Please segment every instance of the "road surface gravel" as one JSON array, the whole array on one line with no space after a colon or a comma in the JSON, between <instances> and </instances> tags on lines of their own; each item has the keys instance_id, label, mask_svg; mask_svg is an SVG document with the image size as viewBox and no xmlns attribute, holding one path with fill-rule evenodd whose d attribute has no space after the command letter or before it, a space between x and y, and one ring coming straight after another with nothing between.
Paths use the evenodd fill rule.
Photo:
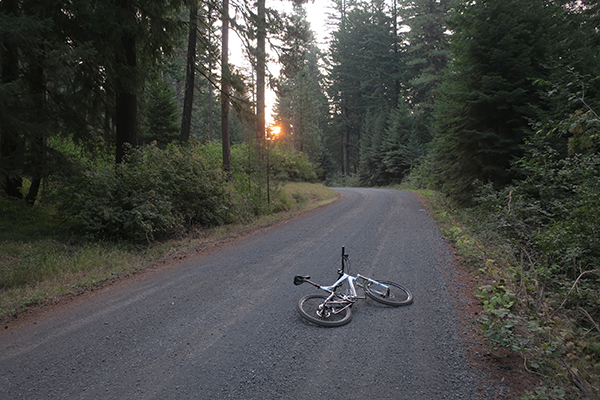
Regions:
<instances>
[{"instance_id":1,"label":"road surface gravel","mask_svg":"<svg viewBox=\"0 0 600 400\"><path fill-rule=\"evenodd\" d=\"M161 268L74 301L23 326L0 333L0 399L398 399L425 400L448 399L501 399L508 389L479 366L462 334L451 297L454 293L444 271L454 268L452 254L433 220L412 193L392 190L339 188L339 201L169 268ZM322 328L306 323L295 310L299 297L318 290L309 285L293 286L294 275L310 275L312 280L326 285L334 282L343 245L350 256L351 272L402 283L414 293L414 304L398 308L385 307L367 298L354 305L352 322L339 328Z\"/></svg>"}]
</instances>

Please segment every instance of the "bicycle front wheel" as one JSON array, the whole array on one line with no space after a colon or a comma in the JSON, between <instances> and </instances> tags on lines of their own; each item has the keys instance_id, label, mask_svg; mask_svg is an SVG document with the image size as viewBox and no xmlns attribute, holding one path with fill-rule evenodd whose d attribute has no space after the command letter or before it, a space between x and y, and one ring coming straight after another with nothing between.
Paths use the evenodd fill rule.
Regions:
<instances>
[{"instance_id":1,"label":"bicycle front wheel","mask_svg":"<svg viewBox=\"0 0 600 400\"><path fill-rule=\"evenodd\" d=\"M396 283L388 281L376 281L388 287L387 289L384 287L375 283L368 281L365 286L365 294L372 299L381 303L392 306L399 306L411 304L413 301L412 293L407 289Z\"/></svg>"},{"instance_id":2,"label":"bicycle front wheel","mask_svg":"<svg viewBox=\"0 0 600 400\"><path fill-rule=\"evenodd\" d=\"M328 296L320 294L310 294L301 298L297 304L297 309L302 317L315 324L328 327L336 327L344 325L351 321L351 309L342 305L332 304L326 302Z\"/></svg>"}]
</instances>

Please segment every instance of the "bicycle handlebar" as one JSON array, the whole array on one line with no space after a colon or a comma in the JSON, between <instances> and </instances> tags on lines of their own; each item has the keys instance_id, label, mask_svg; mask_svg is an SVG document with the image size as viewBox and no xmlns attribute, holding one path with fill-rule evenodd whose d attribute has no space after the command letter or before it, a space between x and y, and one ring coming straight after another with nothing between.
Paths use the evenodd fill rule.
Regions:
<instances>
[{"instance_id":1,"label":"bicycle handlebar","mask_svg":"<svg viewBox=\"0 0 600 400\"><path fill-rule=\"evenodd\" d=\"M310 281L310 276L302 276L298 275L294 277L294 284L296 285L300 285L305 282L309 283L314 286L319 287L321 287L319 285L315 283ZM342 246L342 264L340 269L338 269L338 275L339 275L338 279L342 277L344 275L345 271L345 264L347 260L348 262L348 254L345 253L345 248L346 247Z\"/></svg>"},{"instance_id":2,"label":"bicycle handlebar","mask_svg":"<svg viewBox=\"0 0 600 400\"><path fill-rule=\"evenodd\" d=\"M345 253L345 248L346 247L342 246L342 262L341 267L338 271L338 273L339 277L343 276L343 275L345 272L345 263L348 259L348 254Z\"/></svg>"}]
</instances>

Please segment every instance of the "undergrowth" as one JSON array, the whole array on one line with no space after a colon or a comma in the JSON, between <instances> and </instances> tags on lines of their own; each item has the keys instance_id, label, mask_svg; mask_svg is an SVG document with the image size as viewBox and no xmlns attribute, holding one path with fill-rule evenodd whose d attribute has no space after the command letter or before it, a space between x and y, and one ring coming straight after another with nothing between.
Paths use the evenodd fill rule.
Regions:
<instances>
[{"instance_id":1,"label":"undergrowth","mask_svg":"<svg viewBox=\"0 0 600 400\"><path fill-rule=\"evenodd\" d=\"M600 397L600 327L594 315L598 302L597 269L583 269L575 263L565 274L559 274L556 265L550 265L529 247L499 232L496 225L490 222L491 217L497 222L498 215L484 214L482 208L473 207L469 208L458 207L449 199L438 192L422 191L431 203L433 214L441 225L444 235L451 241L460 260L479 276L480 285L475 293L484 308L477 322L491 355L507 349L521 357L527 370L541 380L542 386L526 393L523 400L562 399L596 399Z\"/></svg>"}]
</instances>

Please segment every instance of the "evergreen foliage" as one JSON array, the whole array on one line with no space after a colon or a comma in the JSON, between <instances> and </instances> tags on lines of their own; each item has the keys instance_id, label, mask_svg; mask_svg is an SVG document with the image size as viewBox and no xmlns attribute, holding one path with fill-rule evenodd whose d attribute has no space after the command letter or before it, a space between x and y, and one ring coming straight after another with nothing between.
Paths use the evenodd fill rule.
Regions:
<instances>
[{"instance_id":1,"label":"evergreen foliage","mask_svg":"<svg viewBox=\"0 0 600 400\"><path fill-rule=\"evenodd\" d=\"M421 162L433 137L432 112L435 97L434 90L438 85L447 62L445 26L444 22L449 2L422 0L399 5L395 2L391 5L380 1L366 2L336 3L339 11L338 30L334 32L330 53L332 66L330 73L332 81L329 92L336 108L327 143L332 152L339 154L332 146L343 149L338 161L343 164L342 172L346 174L358 170L361 182L367 185L379 185L401 181L410 169ZM407 25L398 26L399 21Z\"/></svg>"},{"instance_id":2,"label":"evergreen foliage","mask_svg":"<svg viewBox=\"0 0 600 400\"><path fill-rule=\"evenodd\" d=\"M338 30L334 32L330 50L330 66L329 76L332 82L328 89L334 108L331 134L336 139L329 141L335 146L342 149L342 153L336 158L342 166L342 173L346 175L357 171L360 158L361 143L365 130L371 128L365 126L365 118L370 114L382 114L382 119L396 105L398 98L396 87L397 76L389 71L397 71L397 55L392 51L396 42L393 32L393 24L383 1L376 1L371 4L359 2L353 7L338 4L339 20ZM372 165L368 160L362 165Z\"/></svg>"},{"instance_id":3,"label":"evergreen foliage","mask_svg":"<svg viewBox=\"0 0 600 400\"><path fill-rule=\"evenodd\" d=\"M410 110L407 104L399 104L397 108L391 113L390 120L390 125L388 129L386 141L386 152L383 161L390 176L390 181L399 180L406 176L412 167L420 164L427 152L427 145L431 139L429 135L424 135L418 128L419 124Z\"/></svg>"},{"instance_id":4,"label":"evergreen foliage","mask_svg":"<svg viewBox=\"0 0 600 400\"><path fill-rule=\"evenodd\" d=\"M290 18L283 35L284 46L279 57L281 65L281 72L276 88L277 95L275 123L280 127L281 131L277 139L279 143L284 143L294 149L307 155L310 160L316 164L327 162L323 141L324 131L328 122L328 100L324 92L324 77L321 70L322 55L316 44L306 18L306 13L303 8L296 6Z\"/></svg>"},{"instance_id":5,"label":"evergreen foliage","mask_svg":"<svg viewBox=\"0 0 600 400\"><path fill-rule=\"evenodd\" d=\"M174 96L174 91L169 89L166 82L161 77L147 84L147 92L145 96L145 107L143 107L143 138L145 143L157 142L158 146L163 148L168 144L178 140L180 136L180 128L177 121L179 115L176 102Z\"/></svg>"},{"instance_id":6,"label":"evergreen foliage","mask_svg":"<svg viewBox=\"0 0 600 400\"><path fill-rule=\"evenodd\" d=\"M2 176L0 184L7 195L21 197L20 188L25 177L33 182L28 197L31 204L36 200L40 181L51 173L47 166L54 152L46 147L50 137L66 134L90 147L111 143L118 161L123 155L123 144L138 145L138 131L137 100L149 72L153 70L159 60L173 50L181 24L171 13L182 5L181 1L154 0L134 4L128 1L110 1L93 4L88 1L32 1L11 0L0 3L2 21L0 31L2 58L0 92L2 96L0 129L2 160Z\"/></svg>"},{"instance_id":7,"label":"evergreen foliage","mask_svg":"<svg viewBox=\"0 0 600 400\"><path fill-rule=\"evenodd\" d=\"M434 91L438 86L442 75L447 65L449 56L447 48L448 44L446 37L446 22L450 0L418 0L413 2L401 12L410 30L406 34L406 40L408 44L406 48L407 57L405 78L409 81L405 88L415 108L419 109L421 113L426 113L424 125L428 124L430 115L434 102Z\"/></svg>"},{"instance_id":8,"label":"evergreen foliage","mask_svg":"<svg viewBox=\"0 0 600 400\"><path fill-rule=\"evenodd\" d=\"M453 30L451 49L453 58L450 71L444 78L436 107L437 135L434 154L441 179L449 193L464 198L472 193L472 183L477 180L502 185L509 183L515 174L510 171L510 164L513 159L523 154L521 146L529 128L529 124L545 106L532 84L533 80L547 78L550 72L548 66L552 43L556 38L556 15L561 15L561 10L542 0L535 0L530 2L485 0L458 6L454 13L449 27Z\"/></svg>"},{"instance_id":9,"label":"evergreen foliage","mask_svg":"<svg viewBox=\"0 0 600 400\"><path fill-rule=\"evenodd\" d=\"M282 127L281 140L286 142L299 151L307 154L312 161L318 161L323 151L322 144L323 129L327 122L328 104L321 85L323 78L319 70L317 54L311 53L306 53L306 58L302 63L301 68L296 71L294 76L284 79L279 86L279 95L276 106L277 115L275 123ZM316 50L313 46L312 51Z\"/></svg>"},{"instance_id":10,"label":"evergreen foliage","mask_svg":"<svg viewBox=\"0 0 600 400\"><path fill-rule=\"evenodd\" d=\"M476 206L479 229L499 237L513 248L515 261L502 273L515 280L521 302L530 310L522 317L502 315L489 308L481 321L491 345L510 347L523 354L531 369L543 377L545 386L559 388L571 398L592 398L600 395L600 376L597 366L600 360L596 345L600 339L597 322L600 318L600 295L597 287L600 282L600 241L598 235L600 204L598 200L600 168L599 143L600 121L594 112L579 110L562 120L538 126L538 131L525 145L525 154L515 165L522 178L506 188L495 190L491 185L481 185L476 196Z\"/></svg>"}]
</instances>

